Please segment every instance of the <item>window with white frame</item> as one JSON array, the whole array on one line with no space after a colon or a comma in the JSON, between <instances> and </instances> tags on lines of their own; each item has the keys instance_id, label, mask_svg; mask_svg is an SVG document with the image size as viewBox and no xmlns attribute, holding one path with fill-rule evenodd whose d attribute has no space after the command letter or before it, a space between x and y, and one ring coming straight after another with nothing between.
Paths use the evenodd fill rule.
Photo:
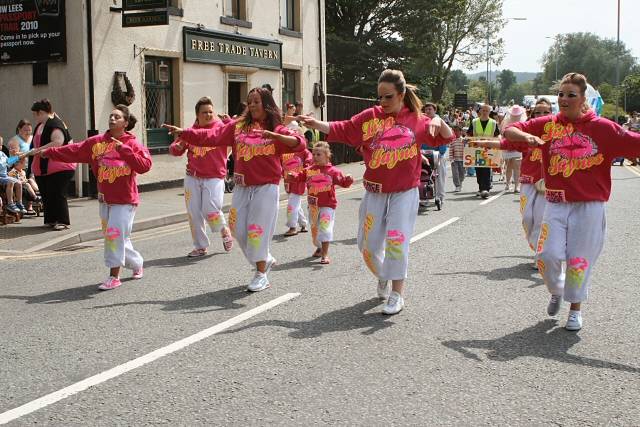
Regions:
<instances>
[{"instance_id":1,"label":"window with white frame","mask_svg":"<svg viewBox=\"0 0 640 427\"><path fill-rule=\"evenodd\" d=\"M225 0L225 8L224 12L225 16L236 19L241 20L247 20L246 5L246 0Z\"/></svg>"},{"instance_id":2,"label":"window with white frame","mask_svg":"<svg viewBox=\"0 0 640 427\"><path fill-rule=\"evenodd\" d=\"M301 32L300 20L301 4L300 0L281 0L281 27L288 30L292 31Z\"/></svg>"}]
</instances>

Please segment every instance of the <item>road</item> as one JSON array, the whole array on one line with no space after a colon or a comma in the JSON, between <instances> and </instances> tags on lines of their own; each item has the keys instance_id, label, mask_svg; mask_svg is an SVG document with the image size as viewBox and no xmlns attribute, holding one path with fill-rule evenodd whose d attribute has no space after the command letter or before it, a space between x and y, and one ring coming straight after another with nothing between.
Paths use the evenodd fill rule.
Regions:
<instances>
[{"instance_id":1,"label":"road","mask_svg":"<svg viewBox=\"0 0 640 427\"><path fill-rule=\"evenodd\" d=\"M640 425L640 329L640 290L636 275L640 254L637 248L640 171L615 167L613 196L608 209L609 236L594 276L590 300L584 304L584 330L574 334L563 329L568 307L556 318L546 316L547 292L538 273L531 269L532 255L520 231L517 196L509 192L485 203L475 197L475 178L467 179L460 194L449 193L443 209L418 216L411 253L405 311L395 316L382 316L374 280L362 263L356 248L357 209L363 193L361 186L340 193L331 266L322 266L309 257L313 251L307 235L274 238L273 252L279 262L270 276L273 288L254 295L243 291L252 274L239 249L225 255L217 238L210 256L187 260L191 237L184 224L136 234L134 244L146 258L146 276L140 281L127 281L117 291L99 292L95 287L105 276L100 242L59 251L3 259L0 292L0 421L12 420L9 425L309 425L313 424L398 425ZM286 231L281 208L279 233ZM497 182L495 195L504 187Z\"/></svg>"}]
</instances>

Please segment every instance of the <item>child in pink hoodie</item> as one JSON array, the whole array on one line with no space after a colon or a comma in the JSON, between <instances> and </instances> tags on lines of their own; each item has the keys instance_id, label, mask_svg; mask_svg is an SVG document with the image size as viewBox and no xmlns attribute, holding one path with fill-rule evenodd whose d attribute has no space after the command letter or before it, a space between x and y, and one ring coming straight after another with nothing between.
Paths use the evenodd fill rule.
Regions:
<instances>
[{"instance_id":1,"label":"child in pink hoodie","mask_svg":"<svg viewBox=\"0 0 640 427\"><path fill-rule=\"evenodd\" d=\"M418 208L418 189L421 167L420 145L438 146L447 144L454 138L451 130L440 118L431 119L421 113L421 103L411 86L407 85L402 72L395 70L384 70L378 81L378 90L380 105L367 109L348 120L330 123L319 121L309 116L298 116L307 126L328 133L328 141L345 143L355 147L361 147L366 167L363 183L366 191L360 209L360 224L358 234L358 245L365 263L378 280L378 297L388 300L383 309L384 314L397 314L404 306L402 292L408 269L408 256L410 239L413 232ZM391 290L388 282L393 281Z\"/></svg>"},{"instance_id":2,"label":"child in pink hoodie","mask_svg":"<svg viewBox=\"0 0 640 427\"><path fill-rule=\"evenodd\" d=\"M68 163L89 163L97 179L101 222L104 235L104 253L105 265L111 270L108 277L98 288L102 290L109 290L121 286L120 271L123 266L133 270L133 279L143 278L143 257L133 248L130 237L136 208L139 202L136 175L145 173L151 169L152 161L148 150L139 143L134 135L129 132L135 125L136 119L125 105L118 105L111 113L109 119L109 132L92 137L80 143L48 148L38 153L41 157Z\"/></svg>"},{"instance_id":3,"label":"child in pink hoodie","mask_svg":"<svg viewBox=\"0 0 640 427\"><path fill-rule=\"evenodd\" d=\"M302 208L302 197L305 191L305 186L304 182L290 182L286 180L288 173L299 173L313 162L312 153L305 149L303 152L286 153L281 156L283 169L283 173L285 180L285 190L288 194L287 219L286 225L290 228L284 235L288 237L298 235L297 226L300 226L300 232L306 233L307 221Z\"/></svg>"},{"instance_id":4,"label":"child in pink hoodie","mask_svg":"<svg viewBox=\"0 0 640 427\"><path fill-rule=\"evenodd\" d=\"M190 227L194 245L194 249L189 253L187 257L198 257L206 255L209 242L204 224L208 223L212 232L220 232L224 248L227 252L232 249L233 239L222 212L224 192L224 178L227 173L226 163L227 159L227 147L203 147L191 145L182 139L178 138L171 145L169 149L170 154L174 156L182 156L186 151L188 159L184 184L184 191ZM193 129L213 129L223 126L223 121L216 119L212 100L208 97L203 97L195 105L197 119Z\"/></svg>"},{"instance_id":5,"label":"child in pink hoodie","mask_svg":"<svg viewBox=\"0 0 640 427\"><path fill-rule=\"evenodd\" d=\"M293 183L306 183L308 195L309 216L311 222L312 240L317 249L314 253L313 257L321 257L320 264L330 264L328 253L330 243L333 239L333 232L337 202L335 190L335 184L348 189L352 184L354 179L349 175L345 175L336 167L331 164L331 151L328 143L321 141L315 144L313 148L313 165L299 172L288 172L287 181Z\"/></svg>"},{"instance_id":6,"label":"child in pink hoodie","mask_svg":"<svg viewBox=\"0 0 640 427\"><path fill-rule=\"evenodd\" d=\"M286 128L282 123L282 116L269 90L262 88L253 88L248 95L248 108L238 120L233 120L223 126L212 129L183 129L169 125L163 125L168 130L190 144L196 146L232 146L235 161L234 176L235 184L229 216L230 229L248 261L256 267L256 273L247 287L247 291L256 292L264 290L271 287L267 276L276 259L270 254L270 245L277 221L279 194L279 184L282 177L282 168L280 157L284 153L304 150L306 146L303 136Z\"/></svg>"}]
</instances>

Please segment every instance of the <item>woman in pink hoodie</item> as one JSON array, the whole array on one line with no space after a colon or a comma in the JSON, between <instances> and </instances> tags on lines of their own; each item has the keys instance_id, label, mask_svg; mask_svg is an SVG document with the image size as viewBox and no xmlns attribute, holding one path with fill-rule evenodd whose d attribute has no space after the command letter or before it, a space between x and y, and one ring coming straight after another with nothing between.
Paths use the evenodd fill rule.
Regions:
<instances>
[{"instance_id":1,"label":"woman in pink hoodie","mask_svg":"<svg viewBox=\"0 0 640 427\"><path fill-rule=\"evenodd\" d=\"M547 310L548 314L554 316L559 313L563 299L571 304L565 329L575 331L582 329L581 303L587 299L593 268L603 248L606 228L605 206L611 192L611 170L612 160L617 157L636 157L640 155L640 134L630 133L615 123L597 116L586 104L587 79L579 73L568 73L563 77L558 94L560 113L554 116L541 117L525 122L513 124L504 131L505 140L500 144L502 149L528 151L529 147L541 147L542 160L547 203L544 213L537 245L538 268L551 295ZM561 265L566 262L566 275Z\"/></svg>"},{"instance_id":2,"label":"woman in pink hoodie","mask_svg":"<svg viewBox=\"0 0 640 427\"><path fill-rule=\"evenodd\" d=\"M388 69L382 72L378 81L378 98L380 105L367 109L348 120L330 123L317 120L309 116L299 116L305 125L328 134L328 141L345 143L357 148L361 147L366 167L363 184L366 190L360 209L358 239L358 245L365 263L378 280L378 297L388 300L382 310L386 314L395 314L401 311L404 305L402 293L408 270L408 260L409 244L414 228L418 207L418 187L420 179L421 165L420 145L438 146L447 144L453 140L452 130L438 117L431 119L421 113L421 104L412 87L407 84L401 71Z\"/></svg>"},{"instance_id":3,"label":"woman in pink hoodie","mask_svg":"<svg viewBox=\"0 0 640 427\"><path fill-rule=\"evenodd\" d=\"M238 244L249 262L256 267L256 274L247 287L247 291L258 292L271 287L267 275L276 261L270 253L270 245L277 221L279 194L279 183L282 177L281 155L288 152L303 151L306 147L303 136L286 128L282 123L282 114L268 89L254 88L248 93L248 108L238 120L232 120L223 126L212 129L183 129L169 125L163 125L171 133L179 136L190 145L199 146L232 146L235 161L234 178L235 184L229 216L229 226Z\"/></svg>"},{"instance_id":4,"label":"woman in pink hoodie","mask_svg":"<svg viewBox=\"0 0 640 427\"><path fill-rule=\"evenodd\" d=\"M136 119L125 105L118 105L109 115L109 130L103 134L92 137L82 142L63 146L48 148L38 153L42 157L61 162L90 164L97 179L99 204L101 223L104 236L104 253L105 265L110 269L109 276L98 288L102 290L114 289L120 286L120 271L123 266L133 270L133 279L143 278L143 257L133 248L130 237L136 208L139 202L136 175L145 173L151 169L152 161L148 150L138 142L135 136L129 132L136 125Z\"/></svg>"},{"instance_id":5,"label":"woman in pink hoodie","mask_svg":"<svg viewBox=\"0 0 640 427\"><path fill-rule=\"evenodd\" d=\"M188 159L184 184L184 190L189 222L194 245L194 249L189 253L187 257L198 257L206 255L209 242L206 232L205 223L209 224L210 230L221 233L224 250L228 252L232 249L233 240L222 211L224 192L224 178L227 173L226 163L227 159L227 147L203 147L191 145L179 137L171 145L169 149L170 154L174 156L182 156L186 151ZM202 97L196 104L195 108L197 118L193 128L206 129L213 129L223 126L223 121L217 119L214 110L212 100L208 97Z\"/></svg>"}]
</instances>

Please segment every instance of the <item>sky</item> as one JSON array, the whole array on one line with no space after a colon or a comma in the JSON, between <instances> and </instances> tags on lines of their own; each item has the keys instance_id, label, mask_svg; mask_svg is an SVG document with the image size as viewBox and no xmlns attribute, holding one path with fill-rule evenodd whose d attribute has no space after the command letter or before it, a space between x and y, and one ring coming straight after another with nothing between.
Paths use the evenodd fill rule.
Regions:
<instances>
[{"instance_id":1,"label":"sky","mask_svg":"<svg viewBox=\"0 0 640 427\"><path fill-rule=\"evenodd\" d=\"M617 26L617 0L503 0L503 17L509 18L527 17L526 21L509 21L499 35L505 40L505 58L497 68L523 72L536 72L541 70L540 61L543 55L553 43L552 39L544 38L562 34L576 32L591 32L605 38L616 38ZM620 38L636 57L640 59L640 31L638 31L638 17L640 17L640 0L621 0ZM486 62L473 69L467 72L486 71Z\"/></svg>"}]
</instances>

